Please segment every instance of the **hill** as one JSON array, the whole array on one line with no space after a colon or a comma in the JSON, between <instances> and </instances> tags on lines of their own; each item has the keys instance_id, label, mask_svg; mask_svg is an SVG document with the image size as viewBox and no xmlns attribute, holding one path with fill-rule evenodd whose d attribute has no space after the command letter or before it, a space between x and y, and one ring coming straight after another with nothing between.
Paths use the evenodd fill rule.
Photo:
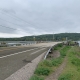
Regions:
<instances>
[{"instance_id":1,"label":"hill","mask_svg":"<svg viewBox=\"0 0 80 80\"><path fill-rule=\"evenodd\" d=\"M53 38L53 34L48 34L35 36L27 36L19 38L0 38L0 41L35 41L33 40L38 41L52 41L54 37L55 42L56 40L59 41L66 40L66 38L69 40L80 40L80 33L60 33L58 34L54 34L54 36Z\"/></svg>"}]
</instances>

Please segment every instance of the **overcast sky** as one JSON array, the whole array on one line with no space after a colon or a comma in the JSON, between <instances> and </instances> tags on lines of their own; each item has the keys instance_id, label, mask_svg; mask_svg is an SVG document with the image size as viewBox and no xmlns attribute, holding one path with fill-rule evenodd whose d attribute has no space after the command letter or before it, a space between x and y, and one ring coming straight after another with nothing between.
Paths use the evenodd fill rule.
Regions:
<instances>
[{"instance_id":1,"label":"overcast sky","mask_svg":"<svg viewBox=\"0 0 80 80\"><path fill-rule=\"evenodd\" d=\"M0 37L17 37L33 35L48 34L58 33L69 32L75 32L79 33L80 31L80 0L0 0Z\"/></svg>"}]
</instances>

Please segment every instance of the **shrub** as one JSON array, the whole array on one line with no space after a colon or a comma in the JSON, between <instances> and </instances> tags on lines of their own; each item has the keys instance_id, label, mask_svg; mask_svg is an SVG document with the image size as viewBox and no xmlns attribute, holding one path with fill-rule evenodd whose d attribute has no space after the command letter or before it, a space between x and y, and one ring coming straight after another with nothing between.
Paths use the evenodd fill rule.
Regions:
<instances>
[{"instance_id":1,"label":"shrub","mask_svg":"<svg viewBox=\"0 0 80 80\"><path fill-rule=\"evenodd\" d=\"M63 74L65 75L61 75L58 79L59 80L71 80L72 75L70 74Z\"/></svg>"},{"instance_id":2,"label":"shrub","mask_svg":"<svg viewBox=\"0 0 80 80\"><path fill-rule=\"evenodd\" d=\"M31 77L30 80L44 80L44 79L38 76L35 75Z\"/></svg>"},{"instance_id":3,"label":"shrub","mask_svg":"<svg viewBox=\"0 0 80 80\"><path fill-rule=\"evenodd\" d=\"M38 75L49 75L50 71L50 69L48 68L42 67L38 67L35 71L34 73Z\"/></svg>"}]
</instances>

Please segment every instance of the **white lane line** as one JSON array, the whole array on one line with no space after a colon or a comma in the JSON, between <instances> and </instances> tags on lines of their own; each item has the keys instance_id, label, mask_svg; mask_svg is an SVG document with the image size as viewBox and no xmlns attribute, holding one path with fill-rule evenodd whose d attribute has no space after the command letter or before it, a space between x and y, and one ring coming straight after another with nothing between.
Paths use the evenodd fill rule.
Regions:
<instances>
[{"instance_id":1,"label":"white lane line","mask_svg":"<svg viewBox=\"0 0 80 80\"><path fill-rule=\"evenodd\" d=\"M43 48L30 54L31 55L32 55L42 50L46 49L47 48Z\"/></svg>"},{"instance_id":2,"label":"white lane line","mask_svg":"<svg viewBox=\"0 0 80 80\"><path fill-rule=\"evenodd\" d=\"M20 52L8 55L0 57L0 59L3 58L4 58L15 55L19 54L30 51L37 49L39 48L35 48L33 49L32 49Z\"/></svg>"}]
</instances>

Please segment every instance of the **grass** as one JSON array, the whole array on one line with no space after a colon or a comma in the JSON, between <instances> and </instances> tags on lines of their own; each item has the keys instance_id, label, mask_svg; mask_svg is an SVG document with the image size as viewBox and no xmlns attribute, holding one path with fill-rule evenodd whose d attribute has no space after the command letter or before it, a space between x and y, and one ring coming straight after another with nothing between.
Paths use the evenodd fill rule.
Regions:
<instances>
[{"instance_id":1,"label":"grass","mask_svg":"<svg viewBox=\"0 0 80 80\"><path fill-rule=\"evenodd\" d=\"M63 60L60 56L59 58L53 59L51 61L53 66L57 66L62 63L62 59Z\"/></svg>"},{"instance_id":2,"label":"grass","mask_svg":"<svg viewBox=\"0 0 80 80\"><path fill-rule=\"evenodd\" d=\"M62 44L60 44L54 47L57 47L53 49L61 51L60 52L60 54L61 56L57 58L53 59L54 58L47 60L49 59L41 61L38 65L35 71L33 76L32 76L30 80L44 80L46 76L47 76L53 72L54 70L55 72L55 69L59 67L59 66L63 61L64 57L66 56L67 52L70 48L69 46L62 46Z\"/></svg>"},{"instance_id":3,"label":"grass","mask_svg":"<svg viewBox=\"0 0 80 80\"><path fill-rule=\"evenodd\" d=\"M41 62L40 62L38 66L50 67L52 67L53 66L51 60L45 60Z\"/></svg>"},{"instance_id":4,"label":"grass","mask_svg":"<svg viewBox=\"0 0 80 80\"><path fill-rule=\"evenodd\" d=\"M45 79L35 75L31 77L30 80L43 80Z\"/></svg>"},{"instance_id":5,"label":"grass","mask_svg":"<svg viewBox=\"0 0 80 80\"><path fill-rule=\"evenodd\" d=\"M62 50L60 50L61 57L65 58L64 57L66 56L67 52L71 47L69 46L64 47Z\"/></svg>"},{"instance_id":6,"label":"grass","mask_svg":"<svg viewBox=\"0 0 80 80\"><path fill-rule=\"evenodd\" d=\"M52 49L55 50L59 50L62 46L63 48L63 44L61 43L59 44L58 44Z\"/></svg>"},{"instance_id":7,"label":"grass","mask_svg":"<svg viewBox=\"0 0 80 80\"><path fill-rule=\"evenodd\" d=\"M50 69L45 67L38 67L35 71L34 73L38 75L44 75L48 76L50 72Z\"/></svg>"},{"instance_id":8,"label":"grass","mask_svg":"<svg viewBox=\"0 0 80 80\"><path fill-rule=\"evenodd\" d=\"M58 80L80 80L80 58L77 57L78 53L80 56L80 53L78 49L80 49L80 48L79 48L75 46L73 47L69 50L69 51L67 55L68 60L67 65L60 76L59 76Z\"/></svg>"},{"instance_id":9,"label":"grass","mask_svg":"<svg viewBox=\"0 0 80 80\"><path fill-rule=\"evenodd\" d=\"M55 59L45 60L39 63L38 66L35 71L33 76L32 76L30 80L44 80L46 76L47 76L53 72L54 70L55 72L55 69L59 67L59 66L63 61L63 60L66 55L68 62L67 60L67 64L65 68L59 77L58 80L80 80L80 57L79 59L80 55L80 48L75 46L69 47L71 46L63 46L65 47L58 45L60 46L55 46L56 48L54 49L60 51L60 57Z\"/></svg>"},{"instance_id":10,"label":"grass","mask_svg":"<svg viewBox=\"0 0 80 80\"><path fill-rule=\"evenodd\" d=\"M66 74L64 74L60 76L58 80L71 80L72 75L68 73Z\"/></svg>"},{"instance_id":11,"label":"grass","mask_svg":"<svg viewBox=\"0 0 80 80\"><path fill-rule=\"evenodd\" d=\"M73 58L71 61L71 63L77 66L80 66L80 59L76 58Z\"/></svg>"}]
</instances>

